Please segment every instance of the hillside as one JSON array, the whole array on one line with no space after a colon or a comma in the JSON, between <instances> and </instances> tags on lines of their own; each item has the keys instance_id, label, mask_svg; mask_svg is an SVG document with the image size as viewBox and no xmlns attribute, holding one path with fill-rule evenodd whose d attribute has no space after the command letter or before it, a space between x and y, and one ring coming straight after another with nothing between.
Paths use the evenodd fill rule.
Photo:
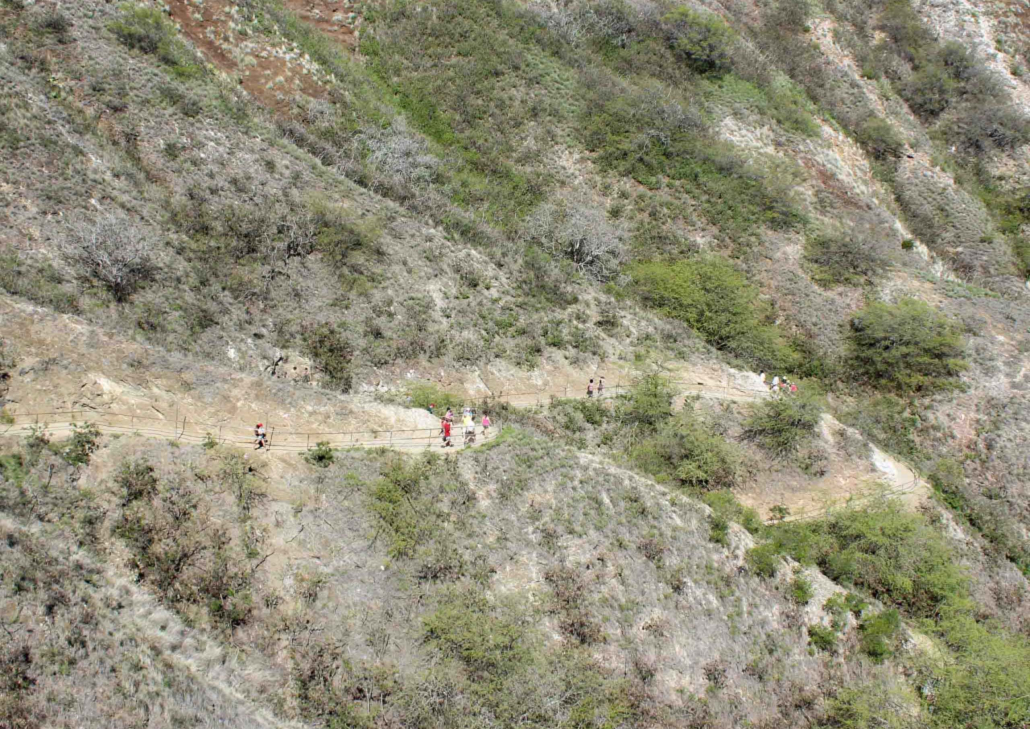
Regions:
<instances>
[{"instance_id":1,"label":"hillside","mask_svg":"<svg viewBox=\"0 0 1030 729\"><path fill-rule=\"evenodd\" d=\"M1028 727L1030 716L1030 37L1023 6L990 0L793 0L678 3L671 0L169 0L162 2L0 0L0 530L0 727L168 726L313 727ZM442 410L468 404L491 413L493 433L469 449L442 450L436 432ZM270 424L271 449L252 450L254 422ZM769 393L772 378L790 377L798 392Z\"/></svg>"}]
</instances>

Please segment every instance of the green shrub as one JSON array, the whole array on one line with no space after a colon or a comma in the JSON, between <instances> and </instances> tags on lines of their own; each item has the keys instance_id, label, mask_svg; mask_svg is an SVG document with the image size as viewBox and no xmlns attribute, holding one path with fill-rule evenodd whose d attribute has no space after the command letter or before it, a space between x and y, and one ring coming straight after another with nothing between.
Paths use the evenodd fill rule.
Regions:
<instances>
[{"instance_id":1,"label":"green shrub","mask_svg":"<svg viewBox=\"0 0 1030 729\"><path fill-rule=\"evenodd\" d=\"M194 54L177 36L175 26L165 18L159 10L127 3L121 6L121 14L118 20L112 22L108 27L122 43L128 47L156 57L163 63L169 67L173 74L181 78L194 78L204 74L204 69Z\"/></svg>"},{"instance_id":2,"label":"green shrub","mask_svg":"<svg viewBox=\"0 0 1030 729\"><path fill-rule=\"evenodd\" d=\"M827 651L833 651L836 646L837 640L837 633L830 627L817 624L808 626L809 640L810 644L820 650Z\"/></svg>"},{"instance_id":3,"label":"green shrub","mask_svg":"<svg viewBox=\"0 0 1030 729\"><path fill-rule=\"evenodd\" d=\"M838 633L846 627L849 614L859 617L868 606L866 602L852 592L847 593L835 593L828 598L823 605L823 609L831 617L831 625Z\"/></svg>"},{"instance_id":4,"label":"green shrub","mask_svg":"<svg viewBox=\"0 0 1030 729\"><path fill-rule=\"evenodd\" d=\"M316 249L334 272L341 276L349 271L364 274L374 272L374 263L382 258L383 251L380 241L382 232L377 220L362 221L353 219L354 212L317 197L309 203Z\"/></svg>"},{"instance_id":5,"label":"green shrub","mask_svg":"<svg viewBox=\"0 0 1030 729\"><path fill-rule=\"evenodd\" d=\"M925 120L930 121L935 119L945 111L956 96L956 83L942 66L931 64L919 70L901 85L901 92L912 110Z\"/></svg>"},{"instance_id":6,"label":"green shrub","mask_svg":"<svg viewBox=\"0 0 1030 729\"><path fill-rule=\"evenodd\" d=\"M818 282L826 284L861 285L875 280L884 274L889 262L878 250L873 241L861 240L858 236L848 233L823 234L807 240L805 246L805 259L815 267L814 279Z\"/></svg>"},{"instance_id":7,"label":"green shrub","mask_svg":"<svg viewBox=\"0 0 1030 729\"><path fill-rule=\"evenodd\" d=\"M745 422L744 435L772 453L783 456L797 452L799 448L813 438L821 417L821 408L815 398L809 395L795 395L778 397L766 400L755 406L751 415Z\"/></svg>"},{"instance_id":8,"label":"green shrub","mask_svg":"<svg viewBox=\"0 0 1030 729\"><path fill-rule=\"evenodd\" d=\"M946 601L967 594L967 578L957 564L945 537L930 525L922 515L906 512L903 505L894 500L884 499L864 508L852 507L833 512L827 519L804 522L789 522L767 527L771 542L766 546L774 553L785 553L804 564L816 564L831 580L864 588L881 601L901 608L918 617L931 617Z\"/></svg>"},{"instance_id":9,"label":"green shrub","mask_svg":"<svg viewBox=\"0 0 1030 729\"><path fill-rule=\"evenodd\" d=\"M435 384L428 383L415 383L408 387L408 394L410 398L410 406L415 408L428 410L430 405L434 406L434 413L441 416L448 408L459 409L464 405L464 398L444 390Z\"/></svg>"},{"instance_id":10,"label":"green shrub","mask_svg":"<svg viewBox=\"0 0 1030 729\"><path fill-rule=\"evenodd\" d=\"M792 369L795 358L779 330L770 323L773 317L771 309L759 299L759 293L732 264L720 256L706 255L669 264L661 262L639 264L631 269L635 287L642 299L666 315L683 321L714 347L725 350L767 370Z\"/></svg>"},{"instance_id":11,"label":"green shrub","mask_svg":"<svg viewBox=\"0 0 1030 729\"><path fill-rule=\"evenodd\" d=\"M918 698L912 691L896 680L882 678L877 681L844 688L831 700L827 702L823 722L819 725L820 729L921 729L926 726L922 716L914 710L918 705Z\"/></svg>"},{"instance_id":12,"label":"green shrub","mask_svg":"<svg viewBox=\"0 0 1030 729\"><path fill-rule=\"evenodd\" d=\"M439 607L431 614L422 619L423 634L425 641L445 655L457 658L477 682L488 685L496 685L530 659L530 652L523 640L525 627L506 616L499 616L485 597L470 590L455 591L445 595Z\"/></svg>"},{"instance_id":13,"label":"green shrub","mask_svg":"<svg viewBox=\"0 0 1030 729\"><path fill-rule=\"evenodd\" d=\"M753 548L747 552L746 559L748 565L752 572L761 577L765 577L770 578L775 576L781 563L780 556L781 552L776 544L762 544Z\"/></svg>"},{"instance_id":14,"label":"green shrub","mask_svg":"<svg viewBox=\"0 0 1030 729\"><path fill-rule=\"evenodd\" d=\"M924 675L937 686L933 701L932 726L938 729L949 729L953 727L973 727L988 729L1021 729L1030 723L1030 644L1025 635L1013 634L994 624L978 622L970 610L957 606L943 609L936 630L951 650L954 660L925 662Z\"/></svg>"},{"instance_id":15,"label":"green shrub","mask_svg":"<svg viewBox=\"0 0 1030 729\"><path fill-rule=\"evenodd\" d=\"M6 374L6 371L14 367L16 363L12 349L2 337L0 337L0 375Z\"/></svg>"},{"instance_id":16,"label":"green shrub","mask_svg":"<svg viewBox=\"0 0 1030 729\"><path fill-rule=\"evenodd\" d=\"M67 34L73 24L71 20L65 15L61 11L60 7L54 7L44 12L33 24L34 28L40 31L52 33L58 37L59 42L67 42Z\"/></svg>"},{"instance_id":17,"label":"green shrub","mask_svg":"<svg viewBox=\"0 0 1030 729\"><path fill-rule=\"evenodd\" d=\"M677 187L699 207L702 214L730 240L736 243L747 241L765 226L780 230L795 229L806 220L795 205L792 189L797 176L795 168L768 160L742 156L737 148L706 133L702 121L686 111L685 105L672 100L658 102L644 91L633 96L600 76L587 76L587 103L582 104L579 129L588 150L595 152L597 161L602 168L630 177L648 188L659 188L665 178L676 181Z\"/></svg>"},{"instance_id":18,"label":"green shrub","mask_svg":"<svg viewBox=\"0 0 1030 729\"><path fill-rule=\"evenodd\" d=\"M904 141L901 136L889 122L879 116L870 116L859 126L856 132L856 137L858 141L869 153L875 160L886 160L899 157L904 147Z\"/></svg>"},{"instance_id":19,"label":"green shrub","mask_svg":"<svg viewBox=\"0 0 1030 729\"><path fill-rule=\"evenodd\" d=\"M77 313L80 309L78 297L62 287L63 277L51 263L35 264L20 258L15 254L0 253L0 288L11 294L23 297L30 301L60 313Z\"/></svg>"},{"instance_id":20,"label":"green shrub","mask_svg":"<svg viewBox=\"0 0 1030 729\"><path fill-rule=\"evenodd\" d=\"M429 538L435 522L435 505L420 497L423 486L435 462L435 457L427 453L425 457L415 460L405 458L396 454L392 455L382 468L382 477L373 483L368 492L369 510L378 519L388 538L388 552L391 557L412 557Z\"/></svg>"},{"instance_id":21,"label":"green shrub","mask_svg":"<svg viewBox=\"0 0 1030 729\"><path fill-rule=\"evenodd\" d=\"M843 422L860 430L873 442L895 454L914 459L922 459L923 453L915 438L922 421L914 410L915 406L913 402L888 394L861 400L851 409L841 414L841 418Z\"/></svg>"},{"instance_id":22,"label":"green shrub","mask_svg":"<svg viewBox=\"0 0 1030 729\"><path fill-rule=\"evenodd\" d=\"M307 327L303 331L304 351L313 361L318 372L325 376L326 385L347 393L352 385L352 367L353 349L350 343L337 327L329 323L323 323Z\"/></svg>"},{"instance_id":23,"label":"green shrub","mask_svg":"<svg viewBox=\"0 0 1030 729\"><path fill-rule=\"evenodd\" d=\"M792 602L797 605L807 605L811 600L815 593L811 581L800 572L796 572L789 586L789 595Z\"/></svg>"},{"instance_id":24,"label":"green shrub","mask_svg":"<svg viewBox=\"0 0 1030 729\"><path fill-rule=\"evenodd\" d=\"M894 305L877 302L868 305L851 319L848 337L848 356L851 367L857 376L878 389L888 388L903 392L921 392L951 386L954 379L968 366L962 358L964 343L957 327L925 303L914 299L905 299Z\"/></svg>"},{"instance_id":25,"label":"green shrub","mask_svg":"<svg viewBox=\"0 0 1030 729\"><path fill-rule=\"evenodd\" d=\"M642 469L654 475L669 478L683 486L695 491L708 491L718 489L727 489L735 486L744 474L743 456L740 449L712 430L711 426L685 407L678 415L663 422L655 436L644 441L633 449L633 458Z\"/></svg>"},{"instance_id":26,"label":"green shrub","mask_svg":"<svg viewBox=\"0 0 1030 729\"><path fill-rule=\"evenodd\" d=\"M895 642L901 627L900 615L896 609L887 609L862 621L859 626L859 638L862 651L879 663L893 655Z\"/></svg>"},{"instance_id":27,"label":"green shrub","mask_svg":"<svg viewBox=\"0 0 1030 729\"><path fill-rule=\"evenodd\" d=\"M316 444L316 447L305 452L304 457L306 461L310 464L320 468L326 468L334 462L335 458L333 450L328 441L321 441Z\"/></svg>"},{"instance_id":28,"label":"green shrub","mask_svg":"<svg viewBox=\"0 0 1030 729\"><path fill-rule=\"evenodd\" d=\"M727 547L729 546L729 522L722 514L713 513L708 517L709 529L709 539L714 543Z\"/></svg>"},{"instance_id":29,"label":"green shrub","mask_svg":"<svg viewBox=\"0 0 1030 729\"><path fill-rule=\"evenodd\" d=\"M679 6L662 18L668 30L668 42L675 55L696 73L718 75L731 71L732 46L736 38L734 31L720 18L712 13L696 11L686 6Z\"/></svg>"},{"instance_id":30,"label":"green shrub","mask_svg":"<svg viewBox=\"0 0 1030 729\"><path fill-rule=\"evenodd\" d=\"M702 501L712 509L714 513L726 520L738 523L752 534L759 534L763 526L762 520L755 509L741 505L731 491L726 490L710 491L702 495Z\"/></svg>"},{"instance_id":31,"label":"green shrub","mask_svg":"<svg viewBox=\"0 0 1030 729\"><path fill-rule=\"evenodd\" d=\"M671 406L674 394L666 379L656 375L648 375L635 382L629 395L621 398L617 406L618 417L625 423L637 425L654 432L672 416Z\"/></svg>"},{"instance_id":32,"label":"green shrub","mask_svg":"<svg viewBox=\"0 0 1030 729\"><path fill-rule=\"evenodd\" d=\"M98 427L93 422L80 425L74 424L72 436L60 451L61 455L68 463L82 465L89 463L91 455L99 449L102 434Z\"/></svg>"}]
</instances>

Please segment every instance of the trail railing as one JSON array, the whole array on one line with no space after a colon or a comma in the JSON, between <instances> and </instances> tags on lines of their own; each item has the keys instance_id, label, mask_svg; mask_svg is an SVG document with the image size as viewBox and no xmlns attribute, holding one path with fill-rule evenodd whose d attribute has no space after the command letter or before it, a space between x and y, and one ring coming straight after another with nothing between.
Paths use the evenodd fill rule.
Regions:
<instances>
[{"instance_id":1,"label":"trail railing","mask_svg":"<svg viewBox=\"0 0 1030 729\"><path fill-rule=\"evenodd\" d=\"M177 405L174 416L156 416L117 411L80 408L27 413L5 411L14 423L0 424L0 434L27 434L32 427L44 426L52 434L71 432L77 425L94 424L104 432L115 434L134 434L191 443L213 442L218 444L255 445L256 439L253 426L227 421L213 422L196 419L180 412ZM334 448L363 447L426 448L443 443L439 426L401 429L369 429L350 431L318 430L298 430L286 424L274 424L266 417L266 448L284 451L306 451L323 442ZM519 406L542 405L558 398L587 399L586 385L567 383L533 391L499 392L468 399L467 404L486 407L503 403ZM769 395L766 391L743 388L729 383L715 384L698 381L666 380L669 385L678 390L678 395L753 400ZM593 395L594 399L610 400L630 392L631 388L618 381ZM455 422L452 432L452 443L462 446L463 427ZM476 441L482 442L496 436L496 427L487 435L480 426L476 426Z\"/></svg>"},{"instance_id":2,"label":"trail railing","mask_svg":"<svg viewBox=\"0 0 1030 729\"><path fill-rule=\"evenodd\" d=\"M0 426L0 435L30 434L33 428L42 428L49 434L68 433L88 424L95 425L101 432L159 438L189 443L247 446L255 447L256 437L253 427L230 423L215 423L190 419L187 415L173 419L121 412L84 409L71 409L37 413L8 413L14 420ZM273 425L266 427L266 450L304 452L324 442L334 449L383 447L399 449L422 449L443 444L440 427L393 429L370 429L355 431L300 430ZM476 444L496 438L498 428L492 426L486 434L481 426L475 426ZM456 449L463 445L463 427L457 422L452 428L451 442Z\"/></svg>"}]
</instances>

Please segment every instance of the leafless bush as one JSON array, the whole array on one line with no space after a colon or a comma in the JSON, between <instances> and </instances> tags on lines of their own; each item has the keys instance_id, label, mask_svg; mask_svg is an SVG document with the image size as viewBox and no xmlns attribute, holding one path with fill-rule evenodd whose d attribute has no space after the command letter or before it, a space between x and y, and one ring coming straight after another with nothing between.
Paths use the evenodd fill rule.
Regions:
<instances>
[{"instance_id":1,"label":"leafless bush","mask_svg":"<svg viewBox=\"0 0 1030 729\"><path fill-rule=\"evenodd\" d=\"M529 217L523 234L527 240L555 257L568 259L582 272L600 281L607 281L617 275L625 257L627 232L621 224L609 220L605 209L584 193L570 193L544 203Z\"/></svg>"},{"instance_id":2,"label":"leafless bush","mask_svg":"<svg viewBox=\"0 0 1030 729\"><path fill-rule=\"evenodd\" d=\"M383 184L406 187L415 190L427 188L436 178L440 161L430 153L426 141L420 136L409 130L403 119L397 118L388 128L367 128L358 135L358 141L368 154L366 161L373 173L373 189Z\"/></svg>"},{"instance_id":3,"label":"leafless bush","mask_svg":"<svg viewBox=\"0 0 1030 729\"><path fill-rule=\"evenodd\" d=\"M690 108L686 109L672 97L672 92L653 87L644 91L637 99L637 115L649 124L660 127L643 133L650 136L661 135L663 144L668 144L668 135L674 131L699 132L705 128L704 120L696 110Z\"/></svg>"},{"instance_id":4,"label":"leafless bush","mask_svg":"<svg viewBox=\"0 0 1030 729\"><path fill-rule=\"evenodd\" d=\"M124 301L144 283L153 277L155 270L151 249L152 245L146 238L143 232L127 221L108 214L93 221L83 222L74 226L68 239L62 244L62 253L83 278L97 282L106 287L117 301Z\"/></svg>"},{"instance_id":5,"label":"leafless bush","mask_svg":"<svg viewBox=\"0 0 1030 729\"><path fill-rule=\"evenodd\" d=\"M597 2L558 2L535 6L535 10L543 19L552 32L570 45L575 45L588 37L603 38L620 47L625 47L634 29L634 19L627 5L611 0L601 0Z\"/></svg>"},{"instance_id":6,"label":"leafless bush","mask_svg":"<svg viewBox=\"0 0 1030 729\"><path fill-rule=\"evenodd\" d=\"M773 71L775 67L772 60L749 38L737 38L732 49L734 70L739 76L760 86L764 86L772 82L774 76Z\"/></svg>"},{"instance_id":7,"label":"leafless bush","mask_svg":"<svg viewBox=\"0 0 1030 729\"><path fill-rule=\"evenodd\" d=\"M336 114L335 108L331 102L320 99L311 100L304 111L306 121L311 125L322 128L327 128L332 126L335 120Z\"/></svg>"}]
</instances>

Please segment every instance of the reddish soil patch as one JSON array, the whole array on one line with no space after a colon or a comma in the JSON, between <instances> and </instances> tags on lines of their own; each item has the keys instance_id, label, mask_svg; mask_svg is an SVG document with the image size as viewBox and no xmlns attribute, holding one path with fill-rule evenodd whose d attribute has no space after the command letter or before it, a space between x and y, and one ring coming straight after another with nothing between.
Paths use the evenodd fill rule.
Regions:
<instances>
[{"instance_id":1,"label":"reddish soil patch","mask_svg":"<svg viewBox=\"0 0 1030 729\"><path fill-rule=\"evenodd\" d=\"M861 197L857 195L853 197L841 181L819 164L807 159L800 159L800 163L818 179L819 189L845 207L856 209L862 209L866 207L863 203Z\"/></svg>"},{"instance_id":2,"label":"reddish soil patch","mask_svg":"<svg viewBox=\"0 0 1030 729\"><path fill-rule=\"evenodd\" d=\"M353 27L357 20L357 15L353 13L350 4L336 0L284 0L284 5L302 20L315 27L326 35L335 39L350 48L355 47L357 39Z\"/></svg>"},{"instance_id":3,"label":"reddish soil patch","mask_svg":"<svg viewBox=\"0 0 1030 729\"><path fill-rule=\"evenodd\" d=\"M315 98L324 98L325 89L316 77L318 72L314 65L280 39L263 38L257 35L239 35L231 25L233 4L232 0L205 0L201 6L194 0L169 0L170 15L179 25L182 31L209 61L225 72L238 76L244 89L263 105L282 111L289 107L290 99L300 94ZM330 0L288 0L285 4L303 20L349 47L355 45L354 30L344 22L352 18L344 3Z\"/></svg>"}]
</instances>

